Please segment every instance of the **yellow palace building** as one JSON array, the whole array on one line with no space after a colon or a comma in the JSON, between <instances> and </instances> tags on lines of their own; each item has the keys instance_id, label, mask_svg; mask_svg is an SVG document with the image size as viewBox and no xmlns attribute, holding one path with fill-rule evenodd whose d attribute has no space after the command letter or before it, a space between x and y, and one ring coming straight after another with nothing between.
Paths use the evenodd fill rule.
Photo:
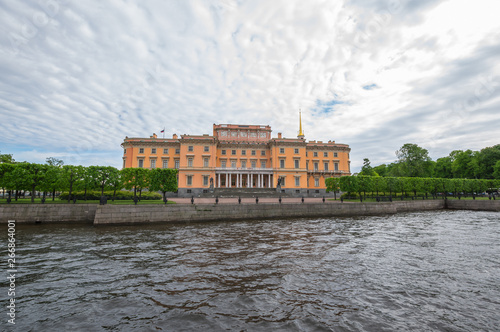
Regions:
<instances>
[{"instance_id":1,"label":"yellow palace building","mask_svg":"<svg viewBox=\"0 0 500 332\"><path fill-rule=\"evenodd\" d=\"M160 138L155 134L147 138L125 138L121 145L124 149L123 167L166 168L179 168L178 183L178 193L179 197L208 193L213 188L276 188L279 180L282 192L293 195L304 195L325 194L325 178L350 175L349 145L332 142L306 141L301 123L297 138L284 138L280 132L275 138L271 136L271 126L265 125L213 124L213 135L183 135L179 137L175 134L170 138Z\"/></svg>"}]
</instances>

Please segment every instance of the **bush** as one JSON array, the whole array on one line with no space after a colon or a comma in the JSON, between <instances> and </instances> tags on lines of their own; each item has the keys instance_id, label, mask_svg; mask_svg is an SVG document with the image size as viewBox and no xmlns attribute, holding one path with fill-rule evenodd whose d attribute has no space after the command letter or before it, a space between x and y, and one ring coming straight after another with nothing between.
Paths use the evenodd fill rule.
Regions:
<instances>
[{"instance_id":1,"label":"bush","mask_svg":"<svg viewBox=\"0 0 500 332\"><path fill-rule=\"evenodd\" d=\"M359 199L359 197L358 193L354 192L350 193L351 194L347 193L343 193L341 196L342 199Z\"/></svg>"},{"instance_id":2,"label":"bush","mask_svg":"<svg viewBox=\"0 0 500 332\"><path fill-rule=\"evenodd\" d=\"M116 194L115 200L133 200L134 193L130 191L117 191ZM141 195L141 200L162 200L162 195L155 192L143 192ZM101 191L87 191L87 200L99 200L101 195ZM72 198L76 196L77 200L84 200L85 196L83 191L79 191L75 192L72 192ZM110 201L113 197L113 191L104 191L104 194ZM62 200L68 200L68 192L62 192L59 197ZM140 196L137 194L138 198Z\"/></svg>"}]
</instances>

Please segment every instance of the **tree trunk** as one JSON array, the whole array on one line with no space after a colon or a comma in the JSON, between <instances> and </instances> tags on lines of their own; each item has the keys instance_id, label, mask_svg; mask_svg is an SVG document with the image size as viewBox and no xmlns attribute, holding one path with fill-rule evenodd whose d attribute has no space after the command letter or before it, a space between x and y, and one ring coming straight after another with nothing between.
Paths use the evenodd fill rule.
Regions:
<instances>
[{"instance_id":1,"label":"tree trunk","mask_svg":"<svg viewBox=\"0 0 500 332\"><path fill-rule=\"evenodd\" d=\"M112 202L113 201L114 202L116 195L116 189L115 187L113 194Z\"/></svg>"},{"instance_id":2,"label":"tree trunk","mask_svg":"<svg viewBox=\"0 0 500 332\"><path fill-rule=\"evenodd\" d=\"M52 192L52 199L54 202L55 198L55 187Z\"/></svg>"},{"instance_id":3,"label":"tree trunk","mask_svg":"<svg viewBox=\"0 0 500 332\"><path fill-rule=\"evenodd\" d=\"M31 203L34 203L35 195L35 186L33 183L32 188L31 199Z\"/></svg>"}]
</instances>

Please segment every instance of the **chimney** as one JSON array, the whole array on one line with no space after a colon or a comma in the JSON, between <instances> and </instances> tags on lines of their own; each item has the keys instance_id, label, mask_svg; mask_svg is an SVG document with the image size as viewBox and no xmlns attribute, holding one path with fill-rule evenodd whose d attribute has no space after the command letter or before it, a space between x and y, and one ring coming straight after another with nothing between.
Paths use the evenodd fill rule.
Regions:
<instances>
[{"instance_id":1,"label":"chimney","mask_svg":"<svg viewBox=\"0 0 500 332\"><path fill-rule=\"evenodd\" d=\"M281 139L282 138L282 134L280 131L278 134L278 138Z\"/></svg>"},{"instance_id":2,"label":"chimney","mask_svg":"<svg viewBox=\"0 0 500 332\"><path fill-rule=\"evenodd\" d=\"M177 134L174 133L173 135L173 139L177 139L178 138Z\"/></svg>"},{"instance_id":3,"label":"chimney","mask_svg":"<svg viewBox=\"0 0 500 332\"><path fill-rule=\"evenodd\" d=\"M155 138L156 140L157 136L154 132L152 138Z\"/></svg>"}]
</instances>

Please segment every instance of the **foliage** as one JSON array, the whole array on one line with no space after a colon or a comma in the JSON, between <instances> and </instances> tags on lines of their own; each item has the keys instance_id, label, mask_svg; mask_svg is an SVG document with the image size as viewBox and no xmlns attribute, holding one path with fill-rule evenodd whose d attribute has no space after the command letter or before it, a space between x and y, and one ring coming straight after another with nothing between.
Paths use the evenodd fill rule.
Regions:
<instances>
[{"instance_id":1,"label":"foliage","mask_svg":"<svg viewBox=\"0 0 500 332\"><path fill-rule=\"evenodd\" d=\"M72 193L72 198L76 197L77 200L84 200L86 196L87 200L100 200L101 195L101 191L89 191L86 193L83 191L79 191ZM104 191L102 194L107 197L111 197L116 195L116 200L132 200L134 196L134 193L129 191L117 191L116 193L113 191ZM163 197L160 194L152 192L145 192L142 196L142 200L159 200ZM62 200L67 200L69 196L69 192L64 192L58 197Z\"/></svg>"},{"instance_id":2,"label":"foliage","mask_svg":"<svg viewBox=\"0 0 500 332\"><path fill-rule=\"evenodd\" d=\"M178 169L171 169L155 168L149 172L149 191L161 191L164 198L166 192L175 192L178 188L177 183L177 179Z\"/></svg>"},{"instance_id":3,"label":"foliage","mask_svg":"<svg viewBox=\"0 0 500 332\"><path fill-rule=\"evenodd\" d=\"M398 160L399 171L401 174L401 176L412 177L423 177L431 175L431 160L426 149L422 148L415 144L407 143L402 146L396 153Z\"/></svg>"},{"instance_id":4,"label":"foliage","mask_svg":"<svg viewBox=\"0 0 500 332\"><path fill-rule=\"evenodd\" d=\"M371 166L368 158L364 158L363 163L362 169L360 173L357 175L368 176L378 176L378 175Z\"/></svg>"}]
</instances>

